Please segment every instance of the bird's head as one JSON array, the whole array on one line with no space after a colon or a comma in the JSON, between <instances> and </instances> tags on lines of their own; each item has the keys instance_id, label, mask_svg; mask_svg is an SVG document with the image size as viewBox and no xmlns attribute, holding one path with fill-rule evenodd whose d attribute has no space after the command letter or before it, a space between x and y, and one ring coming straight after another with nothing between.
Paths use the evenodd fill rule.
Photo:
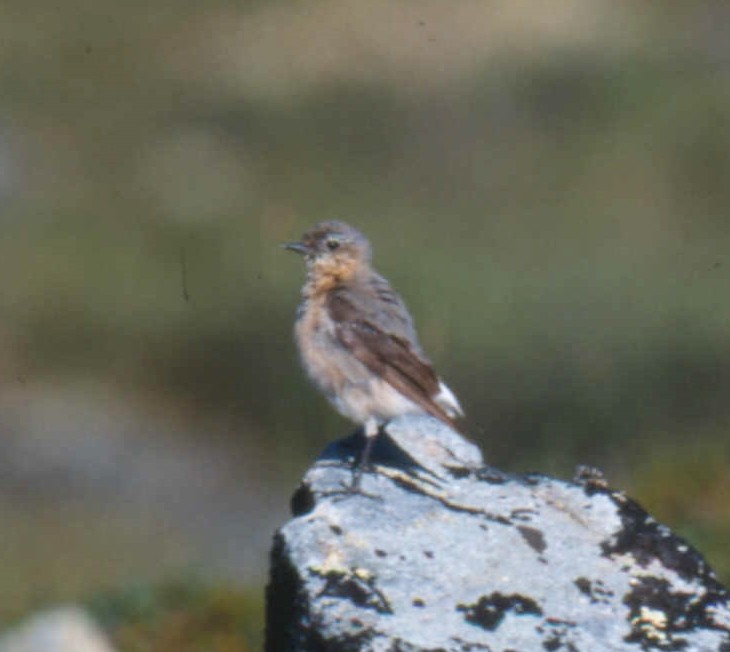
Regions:
<instances>
[{"instance_id":1,"label":"bird's head","mask_svg":"<svg viewBox=\"0 0 730 652\"><path fill-rule=\"evenodd\" d=\"M365 236L356 229L343 222L337 221L326 221L318 224L303 235L301 241L284 244L283 247L304 256L310 273L317 278L336 280L347 280L363 269L367 269L371 256L370 244Z\"/></svg>"}]
</instances>

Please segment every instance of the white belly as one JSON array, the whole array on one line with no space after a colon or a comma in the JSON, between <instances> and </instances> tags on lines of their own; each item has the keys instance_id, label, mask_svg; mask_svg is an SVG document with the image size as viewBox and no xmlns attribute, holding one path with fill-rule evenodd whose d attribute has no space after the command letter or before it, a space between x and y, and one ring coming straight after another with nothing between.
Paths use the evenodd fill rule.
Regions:
<instances>
[{"instance_id":1,"label":"white belly","mask_svg":"<svg viewBox=\"0 0 730 652\"><path fill-rule=\"evenodd\" d=\"M368 419L374 419L381 424L395 417L406 414L423 413L422 408L399 392L386 382L379 379L374 378L366 382L345 384L339 393L328 396L331 402L340 413L358 423L364 424Z\"/></svg>"}]
</instances>

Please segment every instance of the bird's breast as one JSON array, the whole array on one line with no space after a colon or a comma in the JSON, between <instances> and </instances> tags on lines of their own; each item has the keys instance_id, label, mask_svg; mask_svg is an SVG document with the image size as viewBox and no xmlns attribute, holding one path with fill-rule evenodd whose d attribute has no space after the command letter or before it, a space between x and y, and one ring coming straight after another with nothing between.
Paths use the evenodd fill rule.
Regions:
<instances>
[{"instance_id":1,"label":"bird's breast","mask_svg":"<svg viewBox=\"0 0 730 652\"><path fill-rule=\"evenodd\" d=\"M368 369L347 350L337 337L335 322L329 316L323 301L311 297L303 302L295 327L295 336L303 366L309 377L341 413L357 420L351 402L347 397L354 393L369 392L372 376Z\"/></svg>"},{"instance_id":2,"label":"bird's breast","mask_svg":"<svg viewBox=\"0 0 730 652\"><path fill-rule=\"evenodd\" d=\"M318 298L307 298L300 307L295 327L295 337L304 368L312 380L326 393L336 392L346 380L342 357L341 346L337 340L334 323L328 315L323 301Z\"/></svg>"}]
</instances>

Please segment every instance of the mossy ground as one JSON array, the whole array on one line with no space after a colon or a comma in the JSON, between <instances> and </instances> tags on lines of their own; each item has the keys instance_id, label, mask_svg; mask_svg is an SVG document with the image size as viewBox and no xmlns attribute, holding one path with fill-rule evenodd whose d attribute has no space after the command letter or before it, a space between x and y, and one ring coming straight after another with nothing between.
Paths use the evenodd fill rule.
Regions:
<instances>
[{"instance_id":1,"label":"mossy ground","mask_svg":"<svg viewBox=\"0 0 730 652\"><path fill-rule=\"evenodd\" d=\"M237 588L188 579L180 579L149 585L131 587L99 595L89 600L87 605L91 613L104 628L119 651L124 652L236 652L259 651L263 644L263 605L261 596Z\"/></svg>"}]
</instances>

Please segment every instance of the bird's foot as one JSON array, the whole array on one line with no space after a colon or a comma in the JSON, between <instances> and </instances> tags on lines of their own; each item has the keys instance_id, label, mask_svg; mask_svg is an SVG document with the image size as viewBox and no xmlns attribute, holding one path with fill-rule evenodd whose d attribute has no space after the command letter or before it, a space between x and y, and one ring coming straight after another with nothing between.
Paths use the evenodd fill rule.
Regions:
<instances>
[{"instance_id":1,"label":"bird's foot","mask_svg":"<svg viewBox=\"0 0 730 652\"><path fill-rule=\"evenodd\" d=\"M341 488L325 492L320 496L330 498L336 501L342 500L356 496L360 496L383 502L382 501L382 497L378 495L367 492L353 482L348 483L344 482L340 483Z\"/></svg>"}]
</instances>

